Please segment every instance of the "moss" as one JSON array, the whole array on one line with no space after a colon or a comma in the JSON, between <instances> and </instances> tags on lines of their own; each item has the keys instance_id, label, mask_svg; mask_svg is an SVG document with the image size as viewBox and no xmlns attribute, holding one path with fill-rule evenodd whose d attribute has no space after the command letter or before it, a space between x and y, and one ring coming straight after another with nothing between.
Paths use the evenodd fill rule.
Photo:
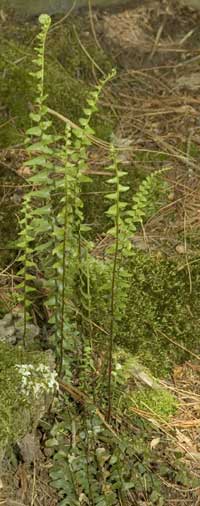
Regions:
<instances>
[{"instance_id":1,"label":"moss","mask_svg":"<svg viewBox=\"0 0 200 506\"><path fill-rule=\"evenodd\" d=\"M132 279L126 314L117 339L120 345L124 346L138 356L139 360L152 370L154 374L161 376L170 372L174 365L188 359L189 355L182 346L198 354L200 325L199 320L200 309L199 294L199 279L198 264L191 265L191 273L193 284L192 295L190 291L188 273L186 269L179 269L179 259L175 261L162 259L137 251L129 267L132 273ZM169 341L167 337L176 342Z\"/></svg>"},{"instance_id":2,"label":"moss","mask_svg":"<svg viewBox=\"0 0 200 506\"><path fill-rule=\"evenodd\" d=\"M138 408L145 411L150 411L152 415L158 417L162 423L162 421L168 421L176 412L178 408L178 402L174 395L173 395L168 391L163 389L151 390L149 388L145 388L137 391L132 397L133 407L134 405Z\"/></svg>"}]
</instances>

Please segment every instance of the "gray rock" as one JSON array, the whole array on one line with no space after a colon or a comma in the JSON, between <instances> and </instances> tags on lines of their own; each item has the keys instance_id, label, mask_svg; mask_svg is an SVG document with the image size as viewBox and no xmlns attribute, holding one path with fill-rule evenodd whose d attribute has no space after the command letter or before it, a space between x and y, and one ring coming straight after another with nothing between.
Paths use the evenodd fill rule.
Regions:
<instances>
[{"instance_id":1,"label":"gray rock","mask_svg":"<svg viewBox=\"0 0 200 506\"><path fill-rule=\"evenodd\" d=\"M23 339L23 327L24 329L23 313L7 313L0 321L0 342L5 342L9 344L15 345L21 340ZM27 326L27 339L32 340L39 335L40 330L38 326L28 321Z\"/></svg>"},{"instance_id":2,"label":"gray rock","mask_svg":"<svg viewBox=\"0 0 200 506\"><path fill-rule=\"evenodd\" d=\"M30 433L28 433L22 438L18 444L22 456L24 461L28 466L40 457L41 459L41 452L39 442L34 432Z\"/></svg>"}]
</instances>

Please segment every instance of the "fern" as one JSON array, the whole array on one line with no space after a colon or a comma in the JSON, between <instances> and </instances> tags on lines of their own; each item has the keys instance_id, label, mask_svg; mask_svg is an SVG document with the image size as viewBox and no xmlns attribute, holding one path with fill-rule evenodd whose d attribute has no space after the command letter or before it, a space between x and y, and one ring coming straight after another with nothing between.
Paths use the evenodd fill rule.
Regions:
<instances>
[{"instance_id":1,"label":"fern","mask_svg":"<svg viewBox=\"0 0 200 506\"><path fill-rule=\"evenodd\" d=\"M108 184L112 189L105 197L111 204L106 212L111 224L106 236L112 239L112 245L107 248L105 262L97 259L92 255L93 244L90 240L90 229L84 218L83 185L91 180L86 174L88 166L88 151L95 133L90 124L92 116L96 111L102 89L115 73L102 80L90 94L78 126L72 130L68 125L64 133L57 136L51 134L51 123L49 119L44 86L45 44L51 18L45 15L40 17L41 28L34 63L38 69L31 74L36 86L35 111L30 115L33 125L27 132L25 143L29 159L26 164L31 173L28 182L30 187L24 198L20 223L21 230L18 243L21 250L19 261L23 264L18 274L22 277L19 288L24 309L24 343L26 343L26 330L31 300L35 290L33 284L38 267L42 270L47 291L46 303L50 317L52 338L58 361L59 374L65 382L73 383L75 369L77 386L85 392L86 401L81 412L65 397L66 404L62 406L62 420L53 427L51 445L56 448L51 478L61 497L61 506L85 503L94 506L127 505L127 490L133 486L129 470L130 460L127 456L133 446L125 440L118 438L111 426L112 419L113 399L116 392L116 382L114 382L113 359L116 335L125 310L130 283L130 276L127 259L132 253L132 237L145 215L150 192L156 178L163 171L158 171L146 178L133 198L133 207L128 206L125 196L130 187L122 183L127 174L121 167L117 150L112 144L110 150L111 162L108 168ZM107 337L105 343L108 359L103 365L100 382L95 367L96 346L94 341L93 314L98 303L104 305ZM96 407L95 402L107 409L106 420ZM124 449L127 453L124 458Z\"/></svg>"},{"instance_id":2,"label":"fern","mask_svg":"<svg viewBox=\"0 0 200 506\"><path fill-rule=\"evenodd\" d=\"M73 292L75 271L77 267L77 259L75 253L74 222L73 207L74 199L76 171L73 163L71 160L72 149L71 148L71 131L69 125L65 131L65 144L59 148L57 156L61 163L55 169L56 178L54 182L55 186L55 193L61 195L58 212L54 218L54 226L53 230L54 246L52 252L54 260L52 266L53 277L55 285L54 297L47 301L48 305L52 307L54 315L50 322L55 324L55 330L56 344L60 362L59 370L61 375L64 357L64 343L66 335L68 335L68 352L72 348L73 337L69 338L73 333L70 323L70 318L72 321L72 316L67 302L71 297ZM68 362L67 370L70 371L70 362Z\"/></svg>"},{"instance_id":3,"label":"fern","mask_svg":"<svg viewBox=\"0 0 200 506\"><path fill-rule=\"evenodd\" d=\"M111 288L110 292L111 296L110 315L109 343L108 362L108 408L107 419L110 420L112 407L112 371L113 349L115 331L116 311L116 299L117 281L117 277L119 280L118 261L119 253L123 246L121 232L124 227L123 214L122 214L127 205L128 204L121 199L121 195L129 190L129 187L122 184L121 180L126 174L126 172L119 170L115 147L111 145L111 153L112 163L108 170L114 171L114 176L108 180L108 184L114 185L115 191L106 195L106 198L112 201L112 204L106 212L106 213L111 219L114 226L106 232L115 238L113 257L113 264L111 276Z\"/></svg>"},{"instance_id":4,"label":"fern","mask_svg":"<svg viewBox=\"0 0 200 506\"><path fill-rule=\"evenodd\" d=\"M40 20L42 29L39 35L37 36L38 42L36 49L37 57L33 62L38 66L38 70L30 75L36 80L36 87L37 91L36 104L37 112L30 115L35 125L27 131L27 137L25 141L27 152L31 155L31 159L27 163L27 167L32 167L34 174L29 179L29 184L34 185L40 185L49 176L46 156L53 152L49 147L49 138L46 132L51 123L43 120L46 110L44 103L44 53L46 37L50 24L50 18L47 16L41 16ZM24 198L22 206L22 217L19 221L20 229L20 238L18 242L18 247L22 250L18 261L23 262L23 266L17 274L22 277L22 281L17 287L24 292L21 299L24 309L24 346L26 343L26 333L27 321L29 318L28 310L31 305L31 300L29 296L35 289L31 284L34 280L37 267L34 260L35 246L33 243L39 228L40 233L44 234L49 226L46 217L49 213L48 205L40 209L40 219L37 218L38 209L33 209L32 201L37 197L44 197L44 192L37 191L31 186ZM42 166L44 170L38 173L38 168ZM34 137L34 141L30 140Z\"/></svg>"}]
</instances>

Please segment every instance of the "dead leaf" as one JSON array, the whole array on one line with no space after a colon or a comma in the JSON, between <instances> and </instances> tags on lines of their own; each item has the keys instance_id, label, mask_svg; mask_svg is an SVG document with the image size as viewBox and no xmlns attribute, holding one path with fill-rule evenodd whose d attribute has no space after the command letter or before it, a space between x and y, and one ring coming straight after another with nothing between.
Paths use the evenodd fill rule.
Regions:
<instances>
[{"instance_id":1,"label":"dead leaf","mask_svg":"<svg viewBox=\"0 0 200 506\"><path fill-rule=\"evenodd\" d=\"M150 446L151 450L155 449L158 445L160 442L160 437L156 437L158 438L153 438L151 442L150 441Z\"/></svg>"},{"instance_id":2,"label":"dead leaf","mask_svg":"<svg viewBox=\"0 0 200 506\"><path fill-rule=\"evenodd\" d=\"M30 168L25 166L20 166L22 167L18 167L20 168L16 170L18 171L16 171L19 176L23 177L27 177L31 175L31 170Z\"/></svg>"}]
</instances>

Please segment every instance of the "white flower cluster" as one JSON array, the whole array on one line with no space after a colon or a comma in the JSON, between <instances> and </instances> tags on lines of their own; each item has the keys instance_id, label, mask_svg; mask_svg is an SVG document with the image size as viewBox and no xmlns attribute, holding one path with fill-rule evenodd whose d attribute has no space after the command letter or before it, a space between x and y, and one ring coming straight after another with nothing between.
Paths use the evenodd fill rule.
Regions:
<instances>
[{"instance_id":1,"label":"white flower cluster","mask_svg":"<svg viewBox=\"0 0 200 506\"><path fill-rule=\"evenodd\" d=\"M52 392L56 389L58 389L57 375L56 371L51 371L49 367L41 363L41 364L35 366L31 364L23 364L15 366L18 370L21 376L21 385L22 393L27 397L32 394L34 398L43 394Z\"/></svg>"}]
</instances>

